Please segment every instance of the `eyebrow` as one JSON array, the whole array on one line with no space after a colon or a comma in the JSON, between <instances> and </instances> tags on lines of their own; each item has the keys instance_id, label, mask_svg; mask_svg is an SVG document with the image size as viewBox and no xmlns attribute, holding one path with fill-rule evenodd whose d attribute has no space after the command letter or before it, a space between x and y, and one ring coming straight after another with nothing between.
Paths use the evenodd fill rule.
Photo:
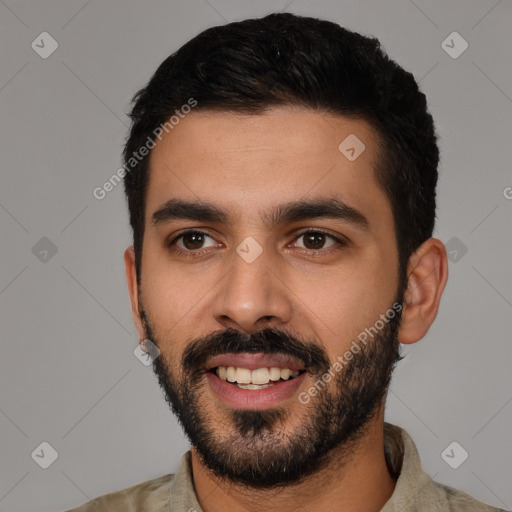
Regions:
<instances>
[{"instance_id":1,"label":"eyebrow","mask_svg":"<svg viewBox=\"0 0 512 512\"><path fill-rule=\"evenodd\" d=\"M269 211L261 212L261 217L264 223L271 228L279 225L316 218L325 218L345 221L363 231L369 231L369 221L360 211L338 198L325 199L319 198L307 200L300 200L275 206ZM170 199L152 215L152 223L154 227L172 220L181 219L228 224L230 216L226 211L213 204L202 201L193 202L175 199Z\"/></svg>"}]
</instances>

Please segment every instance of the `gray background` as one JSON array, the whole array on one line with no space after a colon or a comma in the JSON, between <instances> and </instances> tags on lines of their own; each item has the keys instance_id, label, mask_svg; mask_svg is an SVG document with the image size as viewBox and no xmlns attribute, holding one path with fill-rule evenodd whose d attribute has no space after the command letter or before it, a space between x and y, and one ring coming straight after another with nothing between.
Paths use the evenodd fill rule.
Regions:
<instances>
[{"instance_id":1,"label":"gray background","mask_svg":"<svg viewBox=\"0 0 512 512\"><path fill-rule=\"evenodd\" d=\"M160 62L187 40L209 26L281 10L330 19L352 29L377 36L390 56L415 75L425 92L440 135L441 159L436 237L447 243L451 253L450 274L437 320L423 341L403 348L408 355L395 372L385 419L407 429L418 447L425 470L437 480L463 490L495 506L511 508L512 347L511 199L512 122L512 4L509 0L302 1L197 0L187 1L42 1L0 0L0 81L1 157L0 218L1 236L0 305L2 345L0 395L0 511L63 511L96 496L174 471L188 444L164 401L151 368L145 366L132 354L138 340L131 319L121 253L131 242L121 184L99 202L91 193L121 167L120 153L128 122L127 113L132 95L145 84ZM455 440L470 454L467 461L453 470L440 455ZM58 459L47 469L42 469L30 455L45 440L58 452ZM455 30L470 44L459 58L452 58L440 44ZM49 49L37 36L47 30L60 46L45 60L31 48L32 40ZM460 48L460 41L448 44Z\"/></svg>"}]
</instances>

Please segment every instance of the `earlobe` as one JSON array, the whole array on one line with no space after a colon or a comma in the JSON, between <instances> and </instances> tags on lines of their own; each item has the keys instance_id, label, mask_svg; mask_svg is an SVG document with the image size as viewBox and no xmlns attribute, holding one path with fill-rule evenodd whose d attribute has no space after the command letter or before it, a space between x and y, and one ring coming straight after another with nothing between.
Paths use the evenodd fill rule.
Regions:
<instances>
[{"instance_id":1,"label":"earlobe","mask_svg":"<svg viewBox=\"0 0 512 512\"><path fill-rule=\"evenodd\" d=\"M146 338L145 330L141 320L139 305L140 301L137 279L135 255L134 247L130 246L124 251L125 272L128 289L130 297L132 317L139 335L139 339L142 340Z\"/></svg>"},{"instance_id":2,"label":"earlobe","mask_svg":"<svg viewBox=\"0 0 512 512\"><path fill-rule=\"evenodd\" d=\"M448 261L444 244L438 239L430 238L421 245L410 258L408 268L408 283L404 298L404 306L398 338L399 342L405 344L415 343L424 337L437 315L442 294L448 278Z\"/></svg>"}]
</instances>

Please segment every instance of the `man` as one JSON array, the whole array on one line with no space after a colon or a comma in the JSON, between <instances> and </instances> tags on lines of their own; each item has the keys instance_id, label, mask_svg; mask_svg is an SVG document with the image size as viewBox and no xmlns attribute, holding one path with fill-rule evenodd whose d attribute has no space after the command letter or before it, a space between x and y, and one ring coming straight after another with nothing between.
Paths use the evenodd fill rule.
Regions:
<instances>
[{"instance_id":1,"label":"man","mask_svg":"<svg viewBox=\"0 0 512 512\"><path fill-rule=\"evenodd\" d=\"M75 510L206 512L233 511L497 511L462 492L432 481L422 470L415 445L404 429L384 422L385 401L394 365L401 359L399 346L423 339L436 316L447 279L447 259L444 245L434 237L438 152L433 121L413 76L387 57L376 41L328 22L285 13L216 27L199 34L163 62L146 87L135 95L130 134L125 147L125 185L135 243L124 254L133 315L142 347L150 354L160 385L192 444L175 472L99 498Z\"/></svg>"}]
</instances>

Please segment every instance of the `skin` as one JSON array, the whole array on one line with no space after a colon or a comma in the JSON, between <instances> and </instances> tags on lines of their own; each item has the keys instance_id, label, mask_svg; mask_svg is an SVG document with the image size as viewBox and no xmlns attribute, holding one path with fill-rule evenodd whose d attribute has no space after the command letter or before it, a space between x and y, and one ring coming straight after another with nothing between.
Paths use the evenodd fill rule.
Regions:
<instances>
[{"instance_id":1,"label":"skin","mask_svg":"<svg viewBox=\"0 0 512 512\"><path fill-rule=\"evenodd\" d=\"M378 156L376 134L367 122L297 108L279 107L262 114L244 116L231 113L199 111L189 114L155 146L151 155L142 261L142 283L138 288L133 246L125 251L125 266L134 322L142 341L146 336L140 308L141 301L159 340L171 340L158 348L176 376L180 373L179 361L189 341L229 327L249 333L271 326L292 330L322 345L332 362L349 348L352 340L391 306L398 284L398 257L391 205L372 172ZM330 511L334 502L338 511L379 511L394 492L395 482L386 467L383 446L384 401L364 436L358 441L350 464L343 466L334 454L327 469L294 486L283 489L254 490L219 479L202 464L199 456L192 447L193 478L198 499L204 512L274 510L283 512L297 510L299 495L301 510ZM424 337L435 318L448 275L446 251L440 239L430 238L411 256L408 266L408 282L398 339L403 344L415 343ZM329 198L336 196L362 212L370 223L366 232L347 222L334 219L311 219L268 229L259 214L279 204L300 199ZM210 201L230 213L228 224L175 220L153 227L150 216L171 198ZM205 254L192 258L174 253L165 245L186 228L197 228L209 235L201 248ZM301 232L306 228L321 228L340 238L347 237L350 243L342 247L326 236L324 248L308 250ZM219 436L227 427L225 410L206 385L202 406L219 426ZM286 402L288 415L283 431L292 434L304 420L305 409L296 398ZM349 134L356 134L367 148L353 163L338 150L338 146ZM253 237L264 251L250 265L234 251L246 237ZM314 382L308 376L296 394L308 389ZM185 251L182 238L177 244Z\"/></svg>"}]
</instances>

